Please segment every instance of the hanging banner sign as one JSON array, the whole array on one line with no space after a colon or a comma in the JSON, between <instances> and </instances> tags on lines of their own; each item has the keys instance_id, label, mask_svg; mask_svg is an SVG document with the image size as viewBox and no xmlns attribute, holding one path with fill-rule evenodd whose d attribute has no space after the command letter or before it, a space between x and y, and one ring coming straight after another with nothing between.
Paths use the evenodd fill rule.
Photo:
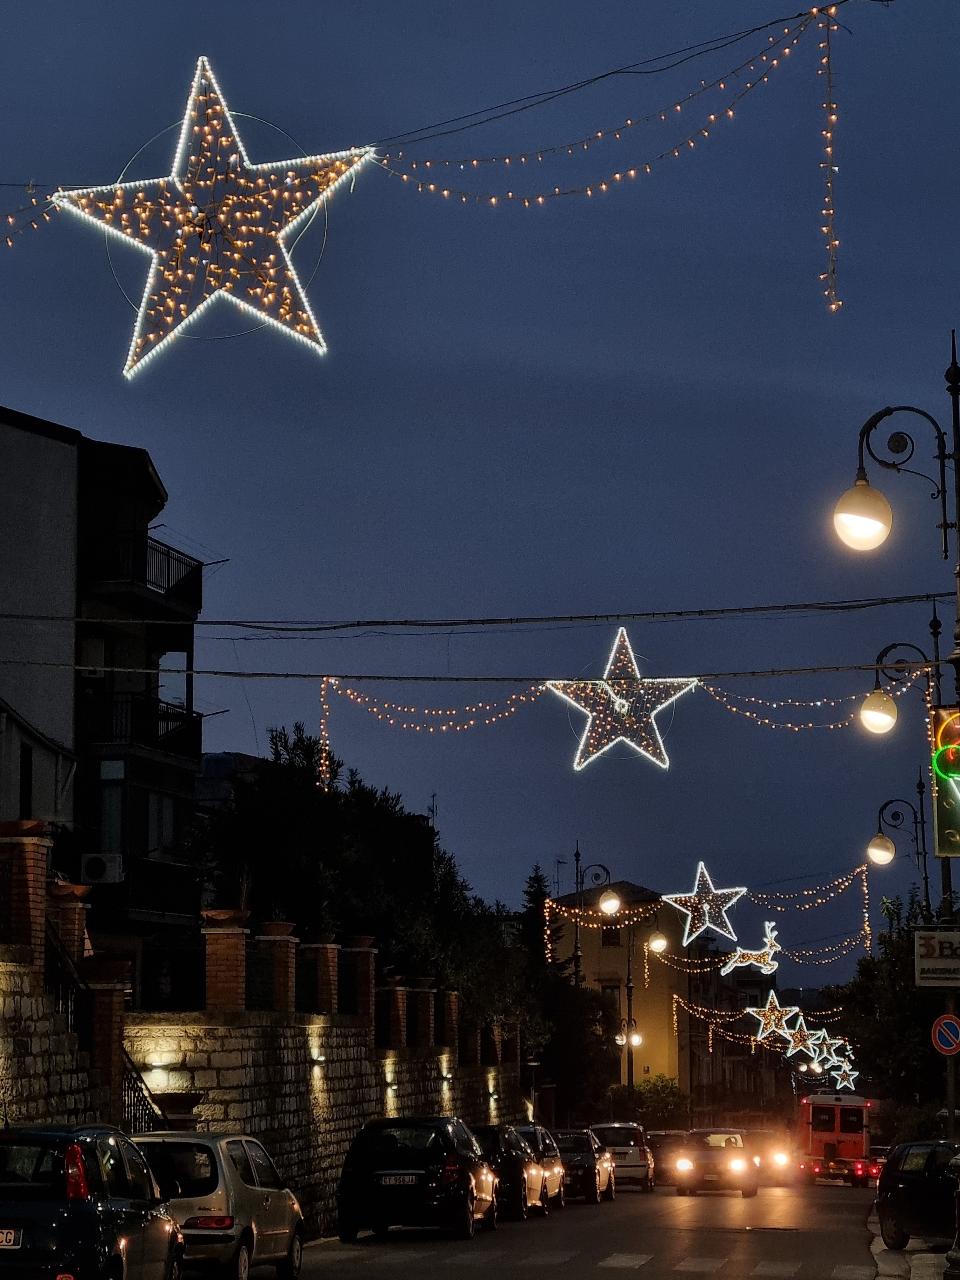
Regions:
<instances>
[{"instance_id":1,"label":"hanging banner sign","mask_svg":"<svg viewBox=\"0 0 960 1280\"><path fill-rule=\"evenodd\" d=\"M960 988L960 930L937 930L920 928L915 931L915 983L916 987Z\"/></svg>"},{"instance_id":2,"label":"hanging banner sign","mask_svg":"<svg viewBox=\"0 0 960 1280\"><path fill-rule=\"evenodd\" d=\"M938 857L960 857L960 707L932 707L930 715L930 734L933 751L931 765L935 843L935 852Z\"/></svg>"}]
</instances>

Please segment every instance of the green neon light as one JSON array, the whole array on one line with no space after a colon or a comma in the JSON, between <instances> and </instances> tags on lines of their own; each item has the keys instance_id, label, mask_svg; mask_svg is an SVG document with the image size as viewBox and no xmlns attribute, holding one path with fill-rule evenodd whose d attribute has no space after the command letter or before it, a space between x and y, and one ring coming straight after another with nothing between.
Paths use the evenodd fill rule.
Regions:
<instances>
[{"instance_id":1,"label":"green neon light","mask_svg":"<svg viewBox=\"0 0 960 1280\"><path fill-rule=\"evenodd\" d=\"M952 781L960 779L960 744L950 744L940 748L934 752L932 759L932 766L937 775L945 780ZM949 752L954 752L956 762L948 772L942 767L940 761Z\"/></svg>"}]
</instances>

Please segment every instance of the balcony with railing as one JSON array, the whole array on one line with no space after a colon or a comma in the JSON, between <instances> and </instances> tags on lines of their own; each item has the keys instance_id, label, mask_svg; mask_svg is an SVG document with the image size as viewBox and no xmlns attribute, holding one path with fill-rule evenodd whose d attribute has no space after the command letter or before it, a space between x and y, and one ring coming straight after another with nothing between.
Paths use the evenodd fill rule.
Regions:
<instances>
[{"instance_id":1,"label":"balcony with railing","mask_svg":"<svg viewBox=\"0 0 960 1280\"><path fill-rule=\"evenodd\" d=\"M153 597L184 615L196 616L202 607L202 562L152 537L140 535L129 535L100 540L87 547L83 559L83 575L88 587L109 594L133 594L143 598Z\"/></svg>"},{"instance_id":2,"label":"balcony with railing","mask_svg":"<svg viewBox=\"0 0 960 1280\"><path fill-rule=\"evenodd\" d=\"M131 746L142 747L198 761L202 752L202 718L200 713L146 694L116 694L93 697L82 709L82 733L88 743L101 746Z\"/></svg>"}]
</instances>

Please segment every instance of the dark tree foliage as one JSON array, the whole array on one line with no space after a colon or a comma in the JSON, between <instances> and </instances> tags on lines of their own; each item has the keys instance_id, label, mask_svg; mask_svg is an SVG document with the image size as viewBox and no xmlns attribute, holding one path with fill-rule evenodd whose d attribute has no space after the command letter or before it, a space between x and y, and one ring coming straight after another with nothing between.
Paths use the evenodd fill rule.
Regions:
<instances>
[{"instance_id":1,"label":"dark tree foliage","mask_svg":"<svg viewBox=\"0 0 960 1280\"><path fill-rule=\"evenodd\" d=\"M905 904L900 898L883 901L888 928L877 935L875 955L860 958L854 978L844 985L825 989L824 998L828 1005L839 1005L845 1010L836 1030L850 1040L856 1052L856 1066L862 1074L857 1083L857 1091L889 1100L898 1108L925 1109L928 1105L941 1104L944 1094L944 1063L930 1046L931 1023L944 1010L943 993L916 988L914 981L914 952L913 925L923 922L916 894L911 893Z\"/></svg>"},{"instance_id":2,"label":"dark tree foliage","mask_svg":"<svg viewBox=\"0 0 960 1280\"><path fill-rule=\"evenodd\" d=\"M642 1080L631 1089L625 1085L617 1085L610 1093L610 1116L616 1120L635 1120L654 1130L686 1127L689 1119L689 1099L680 1089L676 1080L663 1074L659 1074Z\"/></svg>"}]
</instances>

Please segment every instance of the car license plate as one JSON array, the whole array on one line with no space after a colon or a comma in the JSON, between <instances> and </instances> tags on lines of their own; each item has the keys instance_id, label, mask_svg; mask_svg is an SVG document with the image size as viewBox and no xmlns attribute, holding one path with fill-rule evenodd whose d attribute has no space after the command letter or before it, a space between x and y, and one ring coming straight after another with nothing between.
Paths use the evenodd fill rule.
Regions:
<instances>
[{"instance_id":1,"label":"car license plate","mask_svg":"<svg viewBox=\"0 0 960 1280\"><path fill-rule=\"evenodd\" d=\"M0 1229L0 1248L17 1248L21 1247L21 1231L18 1229Z\"/></svg>"},{"instance_id":2,"label":"car license plate","mask_svg":"<svg viewBox=\"0 0 960 1280\"><path fill-rule=\"evenodd\" d=\"M390 1174L388 1175L382 1175L380 1180L382 1185L397 1186L416 1185L419 1177L415 1174Z\"/></svg>"},{"instance_id":3,"label":"car license plate","mask_svg":"<svg viewBox=\"0 0 960 1280\"><path fill-rule=\"evenodd\" d=\"M704 1181L714 1181L718 1179L718 1175L713 1173L704 1174Z\"/></svg>"}]
</instances>

